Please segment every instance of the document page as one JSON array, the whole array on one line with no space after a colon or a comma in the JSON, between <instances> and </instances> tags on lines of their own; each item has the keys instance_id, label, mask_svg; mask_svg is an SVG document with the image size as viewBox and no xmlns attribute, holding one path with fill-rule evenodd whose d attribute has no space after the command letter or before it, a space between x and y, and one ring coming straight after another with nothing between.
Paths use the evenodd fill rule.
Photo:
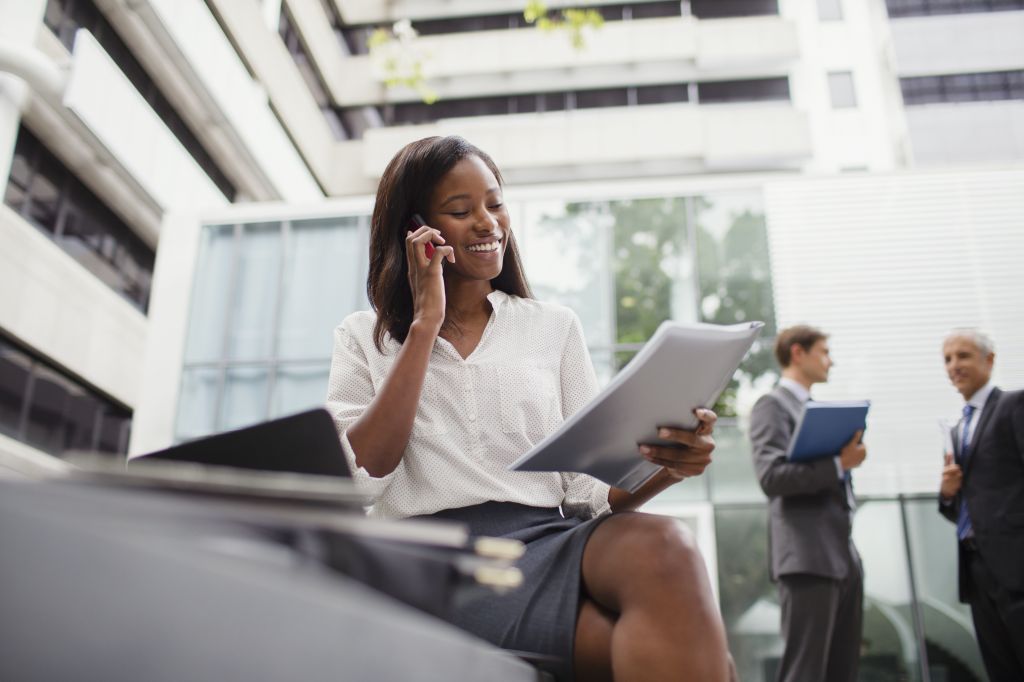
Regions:
<instances>
[{"instance_id":1,"label":"document page","mask_svg":"<svg viewBox=\"0 0 1024 682\"><path fill-rule=\"evenodd\" d=\"M562 471L587 473L609 484L633 492L660 470L659 466L644 460L638 451L638 445L666 443L657 437L657 428L663 426L694 430L698 424L692 410L697 407L711 407L728 384L738 366L763 327L762 321L725 326L696 323L689 324L665 321L628 365L620 371L603 391L559 428L508 468L521 471Z\"/></svg>"}]
</instances>

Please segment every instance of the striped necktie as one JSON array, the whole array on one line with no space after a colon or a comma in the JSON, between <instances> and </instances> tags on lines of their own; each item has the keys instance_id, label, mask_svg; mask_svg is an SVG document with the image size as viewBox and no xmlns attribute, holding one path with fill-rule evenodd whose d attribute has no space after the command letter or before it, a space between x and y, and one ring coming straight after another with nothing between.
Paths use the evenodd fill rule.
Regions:
<instances>
[{"instance_id":1,"label":"striped necktie","mask_svg":"<svg viewBox=\"0 0 1024 682\"><path fill-rule=\"evenodd\" d=\"M969 456L971 418L976 407L968 403L963 409L963 427L961 433L961 442L959 462L962 472L966 469ZM957 522L957 534L959 541L973 535L973 531L966 500L962 488Z\"/></svg>"}]
</instances>

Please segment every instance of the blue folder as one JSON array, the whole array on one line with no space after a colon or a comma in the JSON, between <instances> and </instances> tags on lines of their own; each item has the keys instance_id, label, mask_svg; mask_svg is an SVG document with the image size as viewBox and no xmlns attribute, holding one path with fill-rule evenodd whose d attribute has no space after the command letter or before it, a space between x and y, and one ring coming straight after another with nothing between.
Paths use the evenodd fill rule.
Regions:
<instances>
[{"instance_id":1,"label":"blue folder","mask_svg":"<svg viewBox=\"0 0 1024 682\"><path fill-rule=\"evenodd\" d=\"M844 445L849 442L855 433L866 428L866 418L870 405L869 401L820 402L810 401L805 404L805 408L796 428L796 435L791 440L787 453L787 459L794 461L809 461L825 457L833 457L838 455Z\"/></svg>"}]
</instances>

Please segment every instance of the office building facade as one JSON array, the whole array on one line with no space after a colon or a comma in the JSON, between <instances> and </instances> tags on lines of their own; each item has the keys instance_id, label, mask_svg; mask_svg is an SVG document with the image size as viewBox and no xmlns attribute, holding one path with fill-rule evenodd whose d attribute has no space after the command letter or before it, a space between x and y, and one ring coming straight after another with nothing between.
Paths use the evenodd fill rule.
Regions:
<instances>
[{"instance_id":1,"label":"office building facade","mask_svg":"<svg viewBox=\"0 0 1024 682\"><path fill-rule=\"evenodd\" d=\"M952 544L932 505L942 445L936 419L955 412L956 396L943 377L936 345L951 325L983 325L1004 350L1024 344L1017 276L1024 206L1022 95L1024 8L1017 0L722 0L590 2L606 23L583 32L583 50L564 32L542 33L523 21L521 0L264 0L0 0L0 177L7 177L0 215L0 359L0 471L36 474L67 450L144 451L316 405L325 391L332 327L349 312L365 307L366 248L373 189L384 165L403 143L430 134L461 134L492 154L508 179L507 198L536 294L571 305L581 317L598 374L607 382L664 318L717 323L766 320L766 334L720 402L719 454L709 477L682 485L659 501L657 508L693 521L708 556L744 679L767 679L778 653L777 614L764 563L763 499L752 477L744 418L752 400L776 379L770 348L776 328L809 321L830 330L838 367L818 397L873 397L869 462L857 476L864 500L855 531L868 568L868 670L893 679L924 679L930 669L981 679L967 615L955 604ZM406 19L420 37L386 48L418 63L437 101L427 105L415 87L385 87L386 65L368 50L374 30ZM1006 352L997 361L997 379L1009 387L1024 385L1024 360Z\"/></svg>"}]
</instances>

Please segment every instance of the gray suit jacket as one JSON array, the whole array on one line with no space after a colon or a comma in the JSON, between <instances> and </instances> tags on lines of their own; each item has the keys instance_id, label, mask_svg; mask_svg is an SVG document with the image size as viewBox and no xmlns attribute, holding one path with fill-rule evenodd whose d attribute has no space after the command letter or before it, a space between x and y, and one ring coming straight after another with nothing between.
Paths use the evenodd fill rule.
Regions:
<instances>
[{"instance_id":1,"label":"gray suit jacket","mask_svg":"<svg viewBox=\"0 0 1024 682\"><path fill-rule=\"evenodd\" d=\"M803 407L797 397L783 387L777 387L756 402L750 418L750 435L756 472L762 489L769 499L769 550L771 578L798 573L817 575L837 579L845 578L852 570L858 570L859 558L851 539L852 511L848 502L848 491L838 474L834 459L826 458L808 462L789 462L784 456Z\"/></svg>"}]
</instances>

